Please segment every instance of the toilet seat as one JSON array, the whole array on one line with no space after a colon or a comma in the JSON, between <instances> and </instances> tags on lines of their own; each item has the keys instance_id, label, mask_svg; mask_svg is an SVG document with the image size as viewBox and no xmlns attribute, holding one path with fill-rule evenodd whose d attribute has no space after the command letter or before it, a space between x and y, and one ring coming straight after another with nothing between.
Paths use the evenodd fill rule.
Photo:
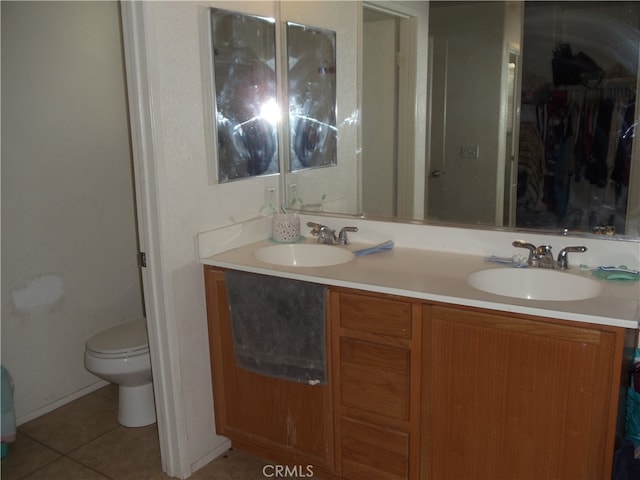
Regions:
<instances>
[{"instance_id":1,"label":"toilet seat","mask_svg":"<svg viewBox=\"0 0 640 480\"><path fill-rule=\"evenodd\" d=\"M135 356L149 354L149 349L146 324L146 319L142 318L121 324L101 332L86 340L86 348L88 353L99 358L118 358Z\"/></svg>"}]
</instances>

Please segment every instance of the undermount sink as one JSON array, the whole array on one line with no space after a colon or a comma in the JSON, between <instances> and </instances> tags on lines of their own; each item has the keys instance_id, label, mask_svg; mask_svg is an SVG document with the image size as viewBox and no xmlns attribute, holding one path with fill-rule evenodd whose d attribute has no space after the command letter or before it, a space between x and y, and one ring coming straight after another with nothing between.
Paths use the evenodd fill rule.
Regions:
<instances>
[{"instance_id":1,"label":"undermount sink","mask_svg":"<svg viewBox=\"0 0 640 480\"><path fill-rule=\"evenodd\" d=\"M602 290L601 284L594 280L573 274L556 270L548 270L537 268L498 268L482 270L472 273L467 278L467 283L474 288L486 292L509 297L545 301L562 301L583 300L598 296Z\"/></svg>"},{"instance_id":2,"label":"undermount sink","mask_svg":"<svg viewBox=\"0 0 640 480\"><path fill-rule=\"evenodd\" d=\"M345 263L353 259L355 256L352 252L340 247L315 244L277 244L260 248L253 253L256 259L266 263L285 266L313 267L330 266Z\"/></svg>"}]
</instances>

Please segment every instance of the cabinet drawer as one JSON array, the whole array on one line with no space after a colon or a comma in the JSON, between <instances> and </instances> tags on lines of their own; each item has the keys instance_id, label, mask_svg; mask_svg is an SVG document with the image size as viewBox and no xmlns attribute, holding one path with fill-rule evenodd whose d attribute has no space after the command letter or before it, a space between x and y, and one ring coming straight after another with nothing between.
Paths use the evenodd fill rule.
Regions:
<instances>
[{"instance_id":1,"label":"cabinet drawer","mask_svg":"<svg viewBox=\"0 0 640 480\"><path fill-rule=\"evenodd\" d=\"M409 419L410 357L410 351L406 349L376 344L346 337L341 337L340 342L340 381L341 401L343 405L353 407L386 417L404 421Z\"/></svg>"},{"instance_id":2,"label":"cabinet drawer","mask_svg":"<svg viewBox=\"0 0 640 480\"><path fill-rule=\"evenodd\" d=\"M406 301L383 298L372 296L340 293L340 326L346 328L406 339L410 339L412 334L411 327L411 303Z\"/></svg>"},{"instance_id":3,"label":"cabinet drawer","mask_svg":"<svg viewBox=\"0 0 640 480\"><path fill-rule=\"evenodd\" d=\"M385 428L348 418L342 417L340 422L341 426L341 439L342 477L347 479L360 480L364 478L389 479L408 479L409 463L409 437L407 433Z\"/></svg>"}]
</instances>

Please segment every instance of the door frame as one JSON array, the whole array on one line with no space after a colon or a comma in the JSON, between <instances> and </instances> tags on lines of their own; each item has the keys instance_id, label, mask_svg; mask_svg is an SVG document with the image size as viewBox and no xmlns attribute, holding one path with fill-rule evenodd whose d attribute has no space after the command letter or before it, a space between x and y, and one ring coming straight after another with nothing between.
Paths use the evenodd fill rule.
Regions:
<instances>
[{"instance_id":1,"label":"door frame","mask_svg":"<svg viewBox=\"0 0 640 480\"><path fill-rule=\"evenodd\" d=\"M162 466L162 470L170 476L185 478L192 474L188 456L185 406L181 394L181 381L176 326L168 321L167 313L173 302L169 280L165 273L171 270L163 255L160 216L160 203L155 186L161 173L157 171L154 159L153 127L152 118L153 93L147 68L147 49L144 22L144 2L120 2L130 126L138 233L140 249L146 254L146 267L141 268L147 322Z\"/></svg>"}]
</instances>

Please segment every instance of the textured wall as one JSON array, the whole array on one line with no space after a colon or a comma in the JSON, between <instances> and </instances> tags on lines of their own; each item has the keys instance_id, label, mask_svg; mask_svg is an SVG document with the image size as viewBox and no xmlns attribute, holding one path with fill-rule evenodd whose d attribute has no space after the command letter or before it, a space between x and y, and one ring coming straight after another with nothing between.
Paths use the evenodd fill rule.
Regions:
<instances>
[{"instance_id":1,"label":"textured wall","mask_svg":"<svg viewBox=\"0 0 640 480\"><path fill-rule=\"evenodd\" d=\"M83 363L84 343L89 336L125 320L143 315L137 252L133 188L118 6L118 2L2 2L2 364L10 371L15 382L15 406L19 424L36 417L98 386L99 379L85 371Z\"/></svg>"}]
</instances>

